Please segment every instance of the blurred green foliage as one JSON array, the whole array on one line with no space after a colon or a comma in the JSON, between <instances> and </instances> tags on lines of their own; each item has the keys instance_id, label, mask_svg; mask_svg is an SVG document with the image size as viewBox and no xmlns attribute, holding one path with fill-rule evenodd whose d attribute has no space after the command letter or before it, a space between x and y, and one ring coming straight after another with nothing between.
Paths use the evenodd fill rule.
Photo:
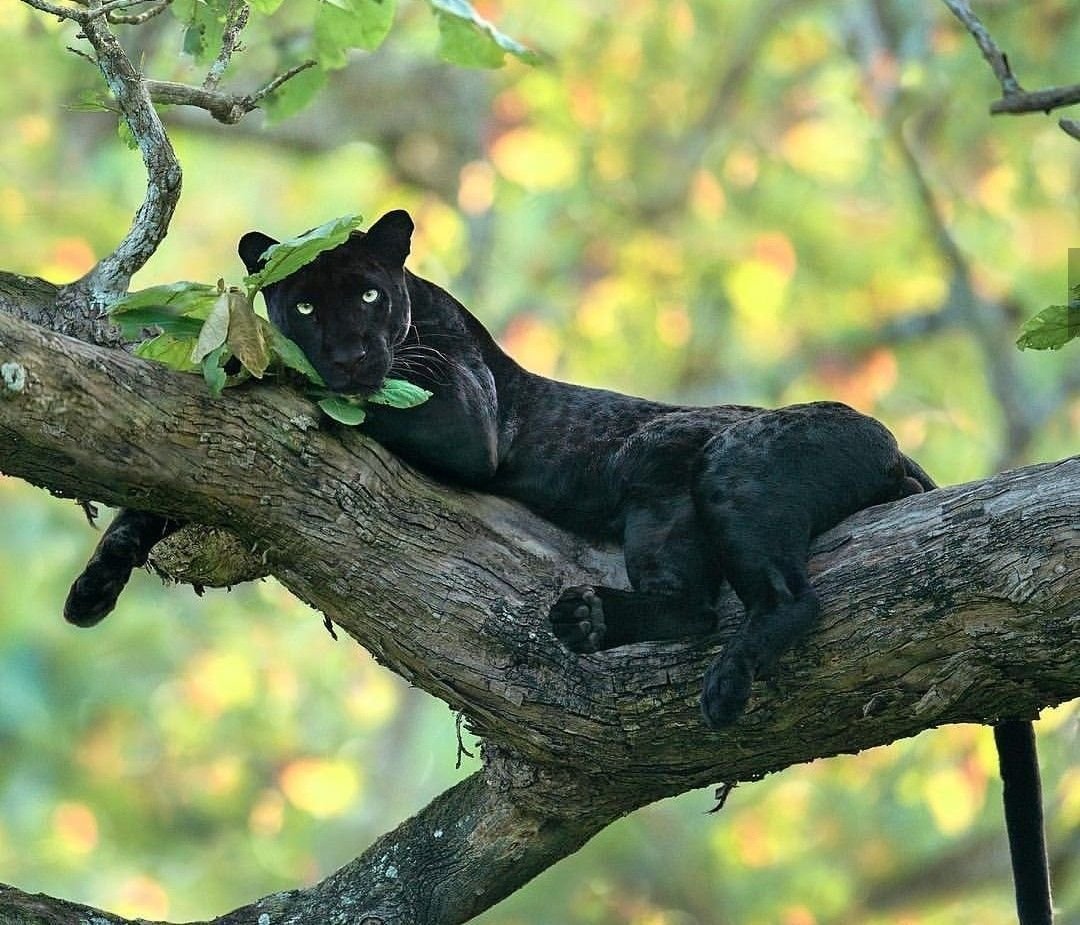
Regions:
<instances>
[{"instance_id":1,"label":"blurred green foliage","mask_svg":"<svg viewBox=\"0 0 1080 925\"><path fill-rule=\"evenodd\" d=\"M990 120L985 111L997 88L970 40L937 4L607 0L477 4L480 15L552 59L545 66L473 73L438 64L439 26L424 4L400 4L389 37L373 55L326 51L328 5L261 0L227 80L252 89L318 44L329 70L305 72L296 95L230 129L178 107L165 113L185 174L185 191L167 241L133 286L237 275L236 240L253 227L282 238L346 212L409 207L418 225L411 268L453 289L526 366L547 374L672 400L772 403L835 397L883 418L942 483L976 478L999 466L1074 454L1080 429L1074 351L1018 354L1012 346L1022 320L1063 297L1067 248L1077 244L1077 145L1042 116ZM103 627L84 633L61 623L62 597L96 540L76 507L6 478L0 485L0 880L132 914L179 919L211 916L257 896L322 878L477 764L455 769L454 717L345 641L333 644L314 615L272 582L197 597L140 574ZM717 817L701 791L636 812L477 921L490 925L1004 923L1013 919L991 738L987 729L953 727L853 757L814 763L738 789ZM62 282L77 277L120 239L146 183L137 155L117 142L115 118L77 108L101 86L91 66L66 50L74 31L11 0L0 0L0 57L11 63L0 86L0 266ZM1080 12L1066 0L986 8L986 20L1027 87L1074 81ZM1076 832L1080 826L1076 708L1045 715L1040 735L1063 921L1080 919ZM200 83L207 53L173 16L123 34L152 77ZM966 264L989 335L949 300L957 268L917 193L927 184ZM947 323L904 324L941 309ZM990 385L1004 367L1011 392Z\"/></svg>"}]
</instances>

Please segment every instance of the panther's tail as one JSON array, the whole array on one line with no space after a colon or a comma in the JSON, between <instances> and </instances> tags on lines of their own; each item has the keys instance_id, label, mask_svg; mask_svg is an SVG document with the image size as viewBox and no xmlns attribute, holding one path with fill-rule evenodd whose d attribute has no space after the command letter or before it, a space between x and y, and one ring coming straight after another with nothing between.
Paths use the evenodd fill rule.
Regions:
<instances>
[{"instance_id":1,"label":"panther's tail","mask_svg":"<svg viewBox=\"0 0 1080 925\"><path fill-rule=\"evenodd\" d=\"M1016 899L1020 925L1051 925L1053 918L1036 745L1032 723L1028 721L1004 721L994 725L995 742L999 758L999 768L1003 784L1005 812ZM939 487L918 463L904 455L903 462L907 479L917 483L924 492Z\"/></svg>"}]
</instances>

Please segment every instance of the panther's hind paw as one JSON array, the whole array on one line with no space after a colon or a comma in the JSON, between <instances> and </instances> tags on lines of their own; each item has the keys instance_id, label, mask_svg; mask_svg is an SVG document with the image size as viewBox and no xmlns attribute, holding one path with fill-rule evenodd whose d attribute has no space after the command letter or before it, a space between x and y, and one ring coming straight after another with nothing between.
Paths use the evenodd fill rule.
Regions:
<instances>
[{"instance_id":1,"label":"panther's hind paw","mask_svg":"<svg viewBox=\"0 0 1080 925\"><path fill-rule=\"evenodd\" d=\"M602 602L595 589L589 586L567 588L551 608L550 617L553 631L562 644L572 651L578 653L590 653L598 651L602 646L606 631Z\"/></svg>"},{"instance_id":2,"label":"panther's hind paw","mask_svg":"<svg viewBox=\"0 0 1080 925\"><path fill-rule=\"evenodd\" d=\"M713 662L706 673L701 701L702 716L711 729L717 730L732 724L743 712L749 699L754 676L753 668L747 659L729 655Z\"/></svg>"}]
</instances>

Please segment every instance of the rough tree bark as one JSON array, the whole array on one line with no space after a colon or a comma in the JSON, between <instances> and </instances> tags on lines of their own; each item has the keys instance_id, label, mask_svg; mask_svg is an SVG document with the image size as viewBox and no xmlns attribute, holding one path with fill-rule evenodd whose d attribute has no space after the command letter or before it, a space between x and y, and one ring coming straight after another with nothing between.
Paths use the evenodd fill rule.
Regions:
<instances>
[{"instance_id":1,"label":"rough tree bark","mask_svg":"<svg viewBox=\"0 0 1080 925\"><path fill-rule=\"evenodd\" d=\"M707 733L696 715L701 676L723 642L638 645L580 658L563 650L545 626L547 609L563 587L593 581L624 582L617 550L594 550L507 501L448 489L428 481L354 430L331 428L304 397L272 384L242 387L211 400L201 380L76 340L0 313L0 364L22 372L0 382L0 470L62 494L136 507L231 530L292 591L327 615L393 670L462 711L485 742L485 766L316 887L272 896L221 917L219 923L464 922L573 850L614 819L656 799L712 783L749 780L798 762L882 744L938 725L1034 715L1039 709L1080 695L1080 457L1019 470L860 513L818 539L811 574L826 606L821 630L779 664L773 685L758 685L749 713L725 734ZM109 915L6 889L0 892L0 919L22 922L124 921ZM725 602L722 624L730 627L740 611L733 597Z\"/></svg>"}]
</instances>

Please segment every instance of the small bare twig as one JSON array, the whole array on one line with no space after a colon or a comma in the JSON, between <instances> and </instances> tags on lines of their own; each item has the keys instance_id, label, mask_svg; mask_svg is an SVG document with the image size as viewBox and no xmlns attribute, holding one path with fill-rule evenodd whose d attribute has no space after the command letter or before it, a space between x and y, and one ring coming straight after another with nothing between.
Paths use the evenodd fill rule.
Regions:
<instances>
[{"instance_id":1,"label":"small bare twig","mask_svg":"<svg viewBox=\"0 0 1080 925\"><path fill-rule=\"evenodd\" d=\"M108 0L108 2L97 4L89 4L87 16L87 20L102 17L108 17L116 11L128 8L150 2L150 0Z\"/></svg>"},{"instance_id":2,"label":"small bare twig","mask_svg":"<svg viewBox=\"0 0 1080 925\"><path fill-rule=\"evenodd\" d=\"M1048 112L1054 109L1080 103L1080 83L1067 86L1053 87L1035 91L1025 91L1007 95L991 104L990 110L992 114L1006 113L1017 114L1032 112Z\"/></svg>"},{"instance_id":3,"label":"small bare twig","mask_svg":"<svg viewBox=\"0 0 1080 925\"><path fill-rule=\"evenodd\" d=\"M970 32L1001 85L1003 95L1007 97L1011 95L1024 92L1012 71L1006 55L1003 53L981 21L971 9L967 0L942 0L956 17Z\"/></svg>"},{"instance_id":4,"label":"small bare twig","mask_svg":"<svg viewBox=\"0 0 1080 925\"><path fill-rule=\"evenodd\" d=\"M1064 118L1061 118L1058 123L1061 129L1075 139L1080 140L1080 120Z\"/></svg>"},{"instance_id":5,"label":"small bare twig","mask_svg":"<svg viewBox=\"0 0 1080 925\"><path fill-rule=\"evenodd\" d=\"M46 0L23 0L24 3L40 11L54 15L61 19L69 20L81 23L85 22L89 15L87 12L51 3Z\"/></svg>"},{"instance_id":6,"label":"small bare twig","mask_svg":"<svg viewBox=\"0 0 1080 925\"><path fill-rule=\"evenodd\" d=\"M153 7L141 13L135 14L125 14L114 12L107 14L108 21L115 24L136 25L140 25L158 15L170 6L173 0L160 0Z\"/></svg>"},{"instance_id":7,"label":"small bare twig","mask_svg":"<svg viewBox=\"0 0 1080 925\"><path fill-rule=\"evenodd\" d=\"M226 22L222 37L222 43L220 52L210 68L201 88L208 91L216 90L238 44L239 34L247 24L250 13L250 8L246 0L233 0L226 17Z\"/></svg>"},{"instance_id":8,"label":"small bare twig","mask_svg":"<svg viewBox=\"0 0 1080 925\"><path fill-rule=\"evenodd\" d=\"M1080 103L1080 84L1029 91L1023 90L1013 72L1006 55L999 47L983 24L971 9L968 0L942 0L945 4L970 33L990 66L1001 87L1003 97L990 105L990 113L994 115L1003 113L1016 114L1035 112L1049 112L1056 108ZM1069 135L1080 140L1080 124L1073 120L1061 120L1058 125Z\"/></svg>"},{"instance_id":9,"label":"small bare twig","mask_svg":"<svg viewBox=\"0 0 1080 925\"><path fill-rule=\"evenodd\" d=\"M252 108L256 107L261 100L276 90L287 81L302 72L314 66L317 62L311 58L296 65L274 78L261 88L245 98L252 104Z\"/></svg>"}]
</instances>

